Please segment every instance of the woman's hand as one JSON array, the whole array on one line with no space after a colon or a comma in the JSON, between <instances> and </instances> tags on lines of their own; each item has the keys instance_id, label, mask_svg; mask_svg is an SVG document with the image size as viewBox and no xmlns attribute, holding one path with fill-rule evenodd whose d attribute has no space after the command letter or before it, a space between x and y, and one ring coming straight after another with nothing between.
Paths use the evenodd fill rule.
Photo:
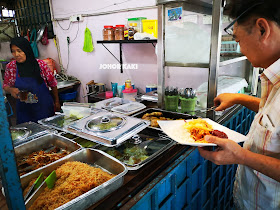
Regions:
<instances>
[{"instance_id":1,"label":"woman's hand","mask_svg":"<svg viewBox=\"0 0 280 210\"><path fill-rule=\"evenodd\" d=\"M218 146L216 150L214 151L210 151L209 152L208 147L198 147L201 156L210 161L218 165L235 164L242 164L243 160L245 157L245 151L242 147L232 140L219 138L214 136L205 136L205 140L206 140L210 143L214 143Z\"/></svg>"},{"instance_id":2,"label":"woman's hand","mask_svg":"<svg viewBox=\"0 0 280 210\"><path fill-rule=\"evenodd\" d=\"M18 88L9 88L9 89L8 93L9 91L13 98L14 97L15 99L19 99L19 95L20 91Z\"/></svg>"},{"instance_id":3,"label":"woman's hand","mask_svg":"<svg viewBox=\"0 0 280 210\"><path fill-rule=\"evenodd\" d=\"M57 112L61 110L60 102L59 101L55 101L55 112Z\"/></svg>"}]
</instances>

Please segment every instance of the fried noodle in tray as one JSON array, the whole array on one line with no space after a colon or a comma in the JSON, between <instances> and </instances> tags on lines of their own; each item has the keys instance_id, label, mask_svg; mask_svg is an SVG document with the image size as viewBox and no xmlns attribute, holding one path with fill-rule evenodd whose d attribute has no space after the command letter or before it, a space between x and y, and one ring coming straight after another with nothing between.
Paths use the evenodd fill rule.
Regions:
<instances>
[{"instance_id":1,"label":"fried noodle in tray","mask_svg":"<svg viewBox=\"0 0 280 210\"><path fill-rule=\"evenodd\" d=\"M182 120L162 121L158 121L159 126L163 131L165 133L171 138L180 144L184 145L197 146L217 146L213 143L208 143L204 138L205 135L215 135L212 133L218 133L217 137L225 137L238 143L243 142L247 139L247 137L239 133L217 123L207 118L201 118L203 119Z\"/></svg>"}]
</instances>

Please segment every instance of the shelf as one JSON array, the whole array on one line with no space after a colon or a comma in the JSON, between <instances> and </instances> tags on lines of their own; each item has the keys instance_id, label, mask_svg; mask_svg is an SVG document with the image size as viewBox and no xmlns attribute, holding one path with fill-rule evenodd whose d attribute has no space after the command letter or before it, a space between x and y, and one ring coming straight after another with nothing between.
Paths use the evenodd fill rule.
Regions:
<instances>
[{"instance_id":1,"label":"shelf","mask_svg":"<svg viewBox=\"0 0 280 210\"><path fill-rule=\"evenodd\" d=\"M171 62L165 62L165 66L174 67L186 67L201 68L209 68L209 63L187 63Z\"/></svg>"},{"instance_id":2,"label":"shelf","mask_svg":"<svg viewBox=\"0 0 280 210\"><path fill-rule=\"evenodd\" d=\"M157 40L155 39L152 39L148 40L119 40L107 41L101 40L103 41L97 41L97 44L102 44L105 49L120 63L120 72L123 73L123 68L122 51L122 44L145 44L150 43L155 47L154 43L157 43ZM120 59L119 59L103 44L119 44L120 55Z\"/></svg>"},{"instance_id":3,"label":"shelf","mask_svg":"<svg viewBox=\"0 0 280 210\"><path fill-rule=\"evenodd\" d=\"M209 64L207 63L187 63L171 62L165 62L165 66L174 67L184 67L201 68L209 68ZM247 57L245 56L240 56L240 54L239 53L239 57L232 57L220 62L220 67L228 65L242 61L247 60Z\"/></svg>"},{"instance_id":4,"label":"shelf","mask_svg":"<svg viewBox=\"0 0 280 210\"><path fill-rule=\"evenodd\" d=\"M98 44L104 44L102 43L110 44L123 43L128 44L143 43L157 43L157 39L151 39L149 40L121 40L105 41L97 41Z\"/></svg>"},{"instance_id":5,"label":"shelf","mask_svg":"<svg viewBox=\"0 0 280 210\"><path fill-rule=\"evenodd\" d=\"M237 57L227 60L220 62L220 67L228 65L239 62L245 60L247 60L247 57L245 56L240 56L242 57Z\"/></svg>"}]
</instances>

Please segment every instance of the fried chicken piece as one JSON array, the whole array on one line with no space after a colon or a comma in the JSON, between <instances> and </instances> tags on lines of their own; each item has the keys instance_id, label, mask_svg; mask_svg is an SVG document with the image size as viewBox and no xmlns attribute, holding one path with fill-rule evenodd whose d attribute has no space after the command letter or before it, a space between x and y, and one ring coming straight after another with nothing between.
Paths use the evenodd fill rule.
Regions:
<instances>
[{"instance_id":1,"label":"fried chicken piece","mask_svg":"<svg viewBox=\"0 0 280 210\"><path fill-rule=\"evenodd\" d=\"M150 113L147 113L143 115L142 118L142 119L146 119L150 118L151 114L150 116Z\"/></svg>"},{"instance_id":2,"label":"fried chicken piece","mask_svg":"<svg viewBox=\"0 0 280 210\"><path fill-rule=\"evenodd\" d=\"M161 112L152 112L150 115L152 116L159 117L163 115L163 113Z\"/></svg>"},{"instance_id":3,"label":"fried chicken piece","mask_svg":"<svg viewBox=\"0 0 280 210\"><path fill-rule=\"evenodd\" d=\"M157 118L153 118L155 119L151 119L151 127L159 127L159 125L157 121L160 119Z\"/></svg>"}]
</instances>

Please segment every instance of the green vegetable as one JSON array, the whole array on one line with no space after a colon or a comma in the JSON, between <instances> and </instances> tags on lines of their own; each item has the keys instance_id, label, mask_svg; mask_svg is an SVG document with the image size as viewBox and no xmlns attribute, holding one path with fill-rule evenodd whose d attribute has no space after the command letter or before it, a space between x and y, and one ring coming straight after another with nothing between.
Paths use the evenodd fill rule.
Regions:
<instances>
[{"instance_id":1,"label":"green vegetable","mask_svg":"<svg viewBox=\"0 0 280 210\"><path fill-rule=\"evenodd\" d=\"M23 130L12 130L11 133L11 137L13 141L19 138L25 134L25 131Z\"/></svg>"}]
</instances>

